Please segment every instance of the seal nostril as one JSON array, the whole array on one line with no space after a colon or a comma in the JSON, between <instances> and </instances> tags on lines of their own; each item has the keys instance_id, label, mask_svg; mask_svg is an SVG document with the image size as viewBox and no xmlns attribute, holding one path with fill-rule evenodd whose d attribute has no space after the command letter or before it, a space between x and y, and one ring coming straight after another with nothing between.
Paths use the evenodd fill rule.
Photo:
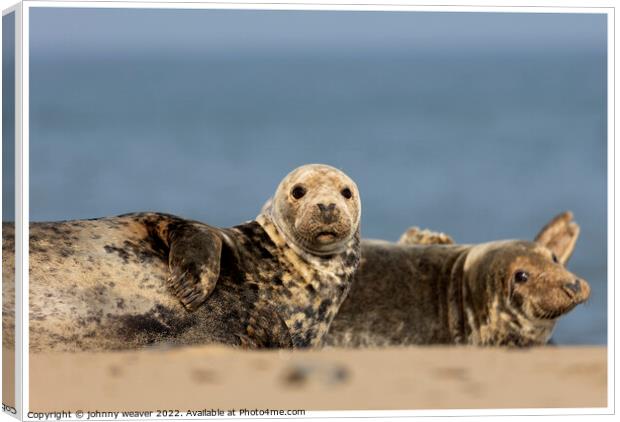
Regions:
<instances>
[{"instance_id":1,"label":"seal nostril","mask_svg":"<svg viewBox=\"0 0 620 422\"><path fill-rule=\"evenodd\" d=\"M575 293L579 293L581 290L581 284L579 278L572 283L566 283L565 286L567 288Z\"/></svg>"},{"instance_id":2,"label":"seal nostril","mask_svg":"<svg viewBox=\"0 0 620 422\"><path fill-rule=\"evenodd\" d=\"M335 203L331 203L327 205L319 203L317 205L320 211L320 216L324 223L329 224L333 223L338 220L339 212Z\"/></svg>"}]
</instances>

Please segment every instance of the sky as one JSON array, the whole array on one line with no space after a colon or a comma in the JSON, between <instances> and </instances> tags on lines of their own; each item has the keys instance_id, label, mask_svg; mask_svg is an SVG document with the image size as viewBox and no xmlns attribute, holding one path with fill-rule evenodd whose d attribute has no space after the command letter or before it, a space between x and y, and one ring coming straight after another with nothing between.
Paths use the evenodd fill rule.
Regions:
<instances>
[{"instance_id":1,"label":"sky","mask_svg":"<svg viewBox=\"0 0 620 422\"><path fill-rule=\"evenodd\" d=\"M496 49L521 47L531 49L580 49L605 48L606 16L598 14L466 13L444 12L332 12L200 10L43 8L31 10L31 52L46 55L80 54L85 55L94 52L101 54L108 52L134 54L147 53L154 50L160 53L184 50L199 51L238 51L308 47L358 50L383 48L434 49ZM235 25L231 25L229 18L234 16Z\"/></svg>"},{"instance_id":2,"label":"sky","mask_svg":"<svg viewBox=\"0 0 620 422\"><path fill-rule=\"evenodd\" d=\"M14 212L15 202L14 198L15 192L14 188L15 180L14 171L15 173L14 158L15 151L14 144L15 129L14 121L15 117L14 108L15 104L14 91L14 82L15 74L14 67L15 63L14 58L15 50L14 45L15 39L13 35L15 28L15 18L13 13L2 17L2 87L2 177L2 211L3 221L8 220L10 221L14 219Z\"/></svg>"}]
</instances>

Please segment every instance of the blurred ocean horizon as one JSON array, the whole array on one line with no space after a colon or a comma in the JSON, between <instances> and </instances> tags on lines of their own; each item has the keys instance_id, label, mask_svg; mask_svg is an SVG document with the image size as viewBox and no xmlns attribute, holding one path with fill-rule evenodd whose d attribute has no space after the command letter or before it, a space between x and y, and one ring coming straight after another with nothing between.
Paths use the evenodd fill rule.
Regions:
<instances>
[{"instance_id":1,"label":"blurred ocean horizon","mask_svg":"<svg viewBox=\"0 0 620 422\"><path fill-rule=\"evenodd\" d=\"M531 239L557 212L572 210L582 231L568 268L592 284L592 298L561 319L553 337L558 344L606 344L607 243L606 52L604 43L561 43L556 35L545 49L546 37L529 34L530 42L474 47L448 40L439 48L386 43L346 48L347 44L323 47L322 40L290 46L249 49L202 48L189 42L177 50L157 47L157 40L141 49L129 43L117 51L102 41L93 48L50 47L61 31L87 41L91 38L88 19L77 28L44 14L32 18L47 26L31 33L30 82L30 219L36 221L88 218L149 210L173 213L219 226L231 226L254 218L284 175L301 164L320 161L341 168L357 182L362 198L362 236L395 240L412 224L446 232L462 244L512 238ZM235 23L235 13L217 16L218 28ZM155 32L148 26L138 37ZM569 34L577 25L566 25Z\"/></svg>"}]
</instances>

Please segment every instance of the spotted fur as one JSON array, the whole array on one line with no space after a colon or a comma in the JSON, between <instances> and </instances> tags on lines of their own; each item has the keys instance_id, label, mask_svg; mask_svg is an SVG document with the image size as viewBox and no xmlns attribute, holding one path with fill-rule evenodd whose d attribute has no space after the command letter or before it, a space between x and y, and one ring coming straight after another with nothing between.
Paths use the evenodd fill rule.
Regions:
<instances>
[{"instance_id":1,"label":"spotted fur","mask_svg":"<svg viewBox=\"0 0 620 422\"><path fill-rule=\"evenodd\" d=\"M332 200L345 184L358 195L354 183L342 173L330 166L302 166L302 172L292 173L281 183L272 203L290 200L289 182L304 183L309 191L320 185L320 194L295 202L299 209L306 208L302 223L331 230L332 223L348 225L348 229L330 238L339 244L335 247L328 242L318 242L331 253L317 253L282 233L279 227L298 220L296 213L288 215L292 222L273 222L274 215L266 210L254 221L224 229L162 213L137 213L108 218L30 224L30 347L32 351L63 350L71 351L137 348L152 345L221 343L250 348L276 347L299 348L319 345L348 290L359 261L359 198L349 204L342 202L339 220L321 224L321 210L313 211L318 200ZM3 263L4 293L3 324L5 328L13 327L13 276L10 266ZM14 257L8 241L3 243L3 259L8 265ZM5 233L12 232L13 226L4 224ZM5 335L6 344L13 340Z\"/></svg>"},{"instance_id":2,"label":"spotted fur","mask_svg":"<svg viewBox=\"0 0 620 422\"><path fill-rule=\"evenodd\" d=\"M545 344L551 335L557 319L588 298L591 291L588 283L569 272L565 267L580 232L570 213L563 213L551 221L539 234L534 242L510 240L473 245L441 244L417 244L411 239L418 239L419 229L409 232L414 238L403 237L398 245L382 241L366 241L362 243L362 263L355 278L351 292L343 304L326 337L326 343L338 346L368 346L422 344L455 344L509 346L528 346ZM528 282L517 282L514 275L520 271L529 273Z\"/></svg>"}]
</instances>

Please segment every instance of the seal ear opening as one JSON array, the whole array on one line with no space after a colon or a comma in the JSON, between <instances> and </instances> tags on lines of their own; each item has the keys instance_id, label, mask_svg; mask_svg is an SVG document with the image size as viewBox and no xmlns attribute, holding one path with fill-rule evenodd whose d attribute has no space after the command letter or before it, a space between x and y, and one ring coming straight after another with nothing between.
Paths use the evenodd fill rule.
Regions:
<instances>
[{"instance_id":1,"label":"seal ear opening","mask_svg":"<svg viewBox=\"0 0 620 422\"><path fill-rule=\"evenodd\" d=\"M569 211L565 211L552 219L538 234L535 238L536 242L543 245L552 251L557 257L559 262L565 265L568 261L573 251L580 232L580 228L573 220L573 214Z\"/></svg>"}]
</instances>

